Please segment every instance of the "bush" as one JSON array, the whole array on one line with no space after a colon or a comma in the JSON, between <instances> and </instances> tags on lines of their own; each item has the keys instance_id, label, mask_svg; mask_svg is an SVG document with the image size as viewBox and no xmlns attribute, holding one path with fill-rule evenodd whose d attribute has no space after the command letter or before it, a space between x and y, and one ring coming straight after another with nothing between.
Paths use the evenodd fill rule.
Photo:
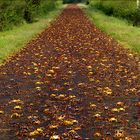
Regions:
<instances>
[{"instance_id":1,"label":"bush","mask_svg":"<svg viewBox=\"0 0 140 140\"><path fill-rule=\"evenodd\" d=\"M140 9L136 9L136 1L132 0L116 0L118 1L112 0L101 0L103 1L96 0L95 4L91 3L91 7L93 6L100 10L101 10L106 14L110 16L111 15L121 18L127 19L130 22L134 24L132 25L139 25L140 23Z\"/></svg>"},{"instance_id":2,"label":"bush","mask_svg":"<svg viewBox=\"0 0 140 140\"><path fill-rule=\"evenodd\" d=\"M11 29L13 26L21 24L26 21L26 22L30 23L35 21L36 18L42 15L47 13L49 11L54 9L55 7L55 2L52 0L0 0L0 31L7 30L7 29Z\"/></svg>"},{"instance_id":3,"label":"bush","mask_svg":"<svg viewBox=\"0 0 140 140\"><path fill-rule=\"evenodd\" d=\"M133 21L133 25L136 26L140 25L140 8L138 9L136 9L132 17Z\"/></svg>"},{"instance_id":4,"label":"bush","mask_svg":"<svg viewBox=\"0 0 140 140\"><path fill-rule=\"evenodd\" d=\"M31 3L32 2L27 2L26 6L25 7L24 14L24 18L28 23L32 23L34 20L35 14L36 16L35 10L36 12L36 5Z\"/></svg>"},{"instance_id":5,"label":"bush","mask_svg":"<svg viewBox=\"0 0 140 140\"><path fill-rule=\"evenodd\" d=\"M81 0L63 0L63 4L70 3L78 3L83 1Z\"/></svg>"},{"instance_id":6,"label":"bush","mask_svg":"<svg viewBox=\"0 0 140 140\"><path fill-rule=\"evenodd\" d=\"M20 3L10 2L7 1L3 3L0 6L0 22L1 20L0 25L0 29L1 31L5 29L10 29L12 26L17 25L23 23L24 19L23 17L23 13L24 3Z\"/></svg>"},{"instance_id":7,"label":"bush","mask_svg":"<svg viewBox=\"0 0 140 140\"><path fill-rule=\"evenodd\" d=\"M37 15L42 15L46 14L50 11L54 9L56 7L56 3L55 3L51 1L45 2L47 1L42 1L42 3L41 3L39 8L38 11L39 14Z\"/></svg>"}]
</instances>

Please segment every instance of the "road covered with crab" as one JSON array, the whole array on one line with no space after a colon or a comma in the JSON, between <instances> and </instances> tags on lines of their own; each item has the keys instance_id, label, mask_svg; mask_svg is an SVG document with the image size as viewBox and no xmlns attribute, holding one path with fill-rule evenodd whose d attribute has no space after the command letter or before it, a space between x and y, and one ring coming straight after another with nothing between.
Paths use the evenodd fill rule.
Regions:
<instances>
[{"instance_id":1,"label":"road covered with crab","mask_svg":"<svg viewBox=\"0 0 140 140\"><path fill-rule=\"evenodd\" d=\"M55 22L52 23L50 27L41 33L36 38L31 41L18 53L7 60L7 62L0 67L0 139L3 140L58 140L120 140L136 140L140 139L140 70L140 63L138 57L134 54L120 46L117 42L100 31L87 17L81 9L74 5L71 5L65 8Z\"/></svg>"}]
</instances>

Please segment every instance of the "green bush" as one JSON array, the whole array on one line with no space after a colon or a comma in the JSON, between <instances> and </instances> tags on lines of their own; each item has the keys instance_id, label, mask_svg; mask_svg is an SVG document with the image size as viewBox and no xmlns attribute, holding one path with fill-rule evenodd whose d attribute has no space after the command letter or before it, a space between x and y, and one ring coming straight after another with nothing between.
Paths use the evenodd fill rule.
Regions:
<instances>
[{"instance_id":1,"label":"green bush","mask_svg":"<svg viewBox=\"0 0 140 140\"><path fill-rule=\"evenodd\" d=\"M140 25L140 8L138 9L136 9L135 12L134 12L132 17L133 21L133 25L136 26Z\"/></svg>"},{"instance_id":2,"label":"green bush","mask_svg":"<svg viewBox=\"0 0 140 140\"><path fill-rule=\"evenodd\" d=\"M50 11L55 8L56 5L57 4L51 1L45 2L47 1L42 1L42 3L41 3L39 8L38 11L39 14L37 15L42 15L46 14Z\"/></svg>"},{"instance_id":3,"label":"green bush","mask_svg":"<svg viewBox=\"0 0 140 140\"><path fill-rule=\"evenodd\" d=\"M26 5L24 11L24 18L28 23L32 23L34 20L36 13L37 6L36 8L37 4L32 3L32 1L28 1L27 3L26 1Z\"/></svg>"},{"instance_id":4,"label":"green bush","mask_svg":"<svg viewBox=\"0 0 140 140\"><path fill-rule=\"evenodd\" d=\"M0 6L0 22L1 20L0 25L0 29L1 31L5 29L10 29L12 26L17 25L23 23L24 19L23 18L23 13L24 3L19 3L7 1L3 3Z\"/></svg>"},{"instance_id":5,"label":"green bush","mask_svg":"<svg viewBox=\"0 0 140 140\"><path fill-rule=\"evenodd\" d=\"M34 22L36 18L44 14L48 14L46 13L55 8L55 2L57 1L51 0L0 0L0 31L1 31L5 30L10 29L14 26L16 26L25 22L25 21L29 23L30 23Z\"/></svg>"},{"instance_id":6,"label":"green bush","mask_svg":"<svg viewBox=\"0 0 140 140\"><path fill-rule=\"evenodd\" d=\"M63 0L63 4L70 3L78 3L83 1L81 0Z\"/></svg>"},{"instance_id":7,"label":"green bush","mask_svg":"<svg viewBox=\"0 0 140 140\"><path fill-rule=\"evenodd\" d=\"M24 15L25 20L30 23L33 22L34 22L35 18L48 13L50 11L54 9L55 7L55 2L52 0L30 0L26 2L26 5Z\"/></svg>"},{"instance_id":8,"label":"green bush","mask_svg":"<svg viewBox=\"0 0 140 140\"><path fill-rule=\"evenodd\" d=\"M137 9L136 6L136 1L132 0L115 0L117 1L113 0L96 0L92 2L91 3L91 7L93 7L93 6L100 10L101 10L106 14L110 16L111 15L121 18L127 19L130 22L134 24L132 25L139 25L140 23L140 9Z\"/></svg>"}]
</instances>

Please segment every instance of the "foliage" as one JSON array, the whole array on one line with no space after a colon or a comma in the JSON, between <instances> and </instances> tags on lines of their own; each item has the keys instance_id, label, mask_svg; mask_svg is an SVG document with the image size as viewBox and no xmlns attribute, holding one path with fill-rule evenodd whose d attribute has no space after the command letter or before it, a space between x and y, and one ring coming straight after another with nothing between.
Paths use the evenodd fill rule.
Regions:
<instances>
[{"instance_id":1,"label":"foliage","mask_svg":"<svg viewBox=\"0 0 140 140\"><path fill-rule=\"evenodd\" d=\"M45 2L47 1L42 1L42 3L40 3L40 6L38 10L39 15L41 15L46 14L53 9L54 9L57 4L57 2L55 2L55 3L50 0L51 1Z\"/></svg>"},{"instance_id":2,"label":"foliage","mask_svg":"<svg viewBox=\"0 0 140 140\"><path fill-rule=\"evenodd\" d=\"M113 0L96 0L91 2L91 7L93 6L103 11L104 13L108 15L112 15L117 17L126 19L131 22L134 24L132 25L136 25L140 24L140 9L137 9L136 6L136 1L132 0L115 0L117 1Z\"/></svg>"},{"instance_id":3,"label":"foliage","mask_svg":"<svg viewBox=\"0 0 140 140\"><path fill-rule=\"evenodd\" d=\"M133 24L135 25L139 25L140 23L140 7L138 10L137 8L133 14L132 18L133 20Z\"/></svg>"},{"instance_id":4,"label":"foliage","mask_svg":"<svg viewBox=\"0 0 140 140\"><path fill-rule=\"evenodd\" d=\"M24 21L23 16L23 9L25 5L25 3L23 2L19 3L21 2L15 1L5 1L2 3L1 1L0 6L0 22L1 20L0 25L0 30L8 29L12 27L14 25L16 25L22 23Z\"/></svg>"},{"instance_id":5,"label":"foliage","mask_svg":"<svg viewBox=\"0 0 140 140\"><path fill-rule=\"evenodd\" d=\"M69 3L75 3L82 2L82 0L63 0L63 2L64 4Z\"/></svg>"},{"instance_id":6,"label":"foliage","mask_svg":"<svg viewBox=\"0 0 140 140\"><path fill-rule=\"evenodd\" d=\"M49 11L55 8L55 1L51 0L5 0L1 0L0 3L0 21L0 31L7 30L7 29L11 29L13 26L18 25L26 21L27 22L29 23L34 22L37 17L45 14Z\"/></svg>"}]
</instances>

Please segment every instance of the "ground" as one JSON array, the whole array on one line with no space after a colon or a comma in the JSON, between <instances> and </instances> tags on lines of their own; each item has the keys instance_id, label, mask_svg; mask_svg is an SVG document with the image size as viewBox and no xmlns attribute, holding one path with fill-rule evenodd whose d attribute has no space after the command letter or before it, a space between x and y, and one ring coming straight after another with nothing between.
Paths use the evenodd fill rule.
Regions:
<instances>
[{"instance_id":1,"label":"ground","mask_svg":"<svg viewBox=\"0 0 140 140\"><path fill-rule=\"evenodd\" d=\"M29 43L18 53L9 59L1 66L0 75L0 120L1 124L0 129L1 134L0 137L1 140L45 140L97 140L103 139L108 140L136 140L140 139L140 95L140 63L138 57L126 49L119 45L116 41L100 31L86 16L82 10L76 6L70 5L63 11L53 24Z\"/></svg>"}]
</instances>

